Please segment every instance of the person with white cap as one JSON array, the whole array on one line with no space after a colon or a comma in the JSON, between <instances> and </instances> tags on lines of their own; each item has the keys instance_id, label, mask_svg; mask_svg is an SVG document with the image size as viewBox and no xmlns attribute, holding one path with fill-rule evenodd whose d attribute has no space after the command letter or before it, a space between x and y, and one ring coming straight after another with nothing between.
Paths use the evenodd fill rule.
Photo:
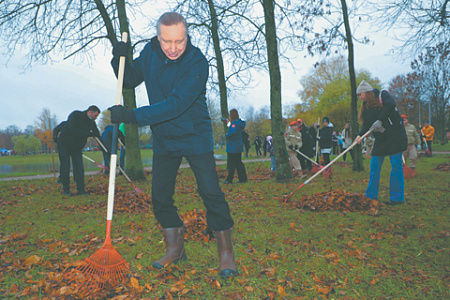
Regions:
<instances>
[{"instance_id":1,"label":"person with white cap","mask_svg":"<svg viewBox=\"0 0 450 300\"><path fill-rule=\"evenodd\" d=\"M401 204L404 203L404 180L402 162L402 154L407 148L407 138L405 129L403 125L403 121L397 110L394 98L386 90L380 91L375 88L365 81L362 81L356 91L360 99L363 100L360 110L359 118L363 125L354 142L361 143L362 137L368 130L373 129L375 140L372 152L370 167L370 174L369 183L365 193L368 198L377 200L380 180L380 173L385 156L389 156L391 165L389 193L389 205Z\"/></svg>"}]
</instances>

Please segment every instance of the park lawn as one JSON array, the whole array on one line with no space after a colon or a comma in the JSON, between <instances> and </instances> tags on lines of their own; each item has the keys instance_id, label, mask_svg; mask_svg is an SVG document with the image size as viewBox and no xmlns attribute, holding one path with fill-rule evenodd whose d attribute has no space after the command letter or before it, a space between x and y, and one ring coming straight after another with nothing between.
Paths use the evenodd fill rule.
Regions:
<instances>
[{"instance_id":1,"label":"park lawn","mask_svg":"<svg viewBox=\"0 0 450 300\"><path fill-rule=\"evenodd\" d=\"M449 299L450 279L449 172L435 170L436 165L450 162L450 155L437 155L421 159L416 170L420 175L406 181L406 204L398 206L381 205L379 211L317 211L295 208L294 204L304 197L313 196L321 192L331 193L343 190L349 193L364 193L368 180L368 159L365 172L352 172L350 164L335 165L331 180L319 176L294 194L285 205L284 200L301 182L298 178L281 184L270 178L269 163L246 163L249 180L246 184L223 185L223 190L229 202L235 224L234 235L235 253L240 275L229 280L219 280L217 271L218 265L215 242L203 234L205 217L202 202L196 191L195 179L190 169L182 169L174 196L189 233L186 238L188 261L162 270L154 270L150 265L164 254L164 245L159 227L150 210L150 196L136 194L132 186L122 177L117 178L116 202L112 233L113 244L132 269L119 287L106 289L93 298L102 299ZM0 182L0 299L75 299L82 298L62 275L73 267L73 262L90 257L104 242L108 179L104 175L86 176L87 189L92 195L72 197L63 196L53 179ZM389 159L381 172L380 201L388 201ZM150 195L151 174L147 174L147 182L136 182L137 186ZM226 174L225 165L217 167L221 182Z\"/></svg>"}]
</instances>

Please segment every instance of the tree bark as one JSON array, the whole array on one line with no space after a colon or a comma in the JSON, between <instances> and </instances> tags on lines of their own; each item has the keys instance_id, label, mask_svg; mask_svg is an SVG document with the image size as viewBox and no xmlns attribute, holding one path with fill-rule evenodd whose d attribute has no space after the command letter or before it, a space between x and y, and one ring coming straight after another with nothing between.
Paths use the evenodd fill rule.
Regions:
<instances>
[{"instance_id":1,"label":"tree bark","mask_svg":"<svg viewBox=\"0 0 450 300\"><path fill-rule=\"evenodd\" d=\"M292 171L286 149L284 138L284 128L282 116L281 93L281 75L279 63L278 50L274 10L274 0L263 0L262 2L264 11L265 21L265 37L267 46L270 83L270 93L271 121L272 133L276 166L276 180L279 181L292 178Z\"/></svg>"},{"instance_id":2,"label":"tree bark","mask_svg":"<svg viewBox=\"0 0 450 300\"><path fill-rule=\"evenodd\" d=\"M126 162L125 166L125 170L130 179L135 180L145 180L145 174L143 168L139 144L138 126L134 124L125 124L126 148L126 154L125 158ZM129 25L126 13L125 0L117 0L116 2L121 33L124 32L129 32ZM130 109L136 108L135 89L123 89L123 104L125 108ZM133 59L133 54L131 50L129 56L127 59L130 63ZM129 42L131 42L131 36L129 36Z\"/></svg>"},{"instance_id":3,"label":"tree bark","mask_svg":"<svg viewBox=\"0 0 450 300\"><path fill-rule=\"evenodd\" d=\"M220 45L220 40L218 30L218 22L217 15L215 7L213 0L208 0L209 7L211 20L211 29L210 27L214 47L217 65L218 79L219 84L220 102L221 114L223 118L228 118L227 90L226 83L224 66L222 53ZM225 135L228 131L228 127L224 122L223 126Z\"/></svg>"},{"instance_id":4,"label":"tree bark","mask_svg":"<svg viewBox=\"0 0 450 300\"><path fill-rule=\"evenodd\" d=\"M355 139L359 131L358 114L357 103L358 97L356 93L356 77L354 63L354 49L352 35L350 26L349 22L348 11L347 7L346 0L341 0L342 11L343 13L343 18L346 34L346 39L348 47L348 54L349 76L351 88L351 125L352 139ZM364 169L362 153L361 144L354 146L353 153L353 171L363 171Z\"/></svg>"}]
</instances>

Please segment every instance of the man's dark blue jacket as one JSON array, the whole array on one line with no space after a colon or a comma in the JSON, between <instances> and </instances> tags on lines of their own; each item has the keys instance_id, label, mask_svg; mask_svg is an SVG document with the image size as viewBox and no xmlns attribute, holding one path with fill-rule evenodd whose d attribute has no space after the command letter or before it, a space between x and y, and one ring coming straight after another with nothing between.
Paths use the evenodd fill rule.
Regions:
<instances>
[{"instance_id":1,"label":"man's dark blue jacket","mask_svg":"<svg viewBox=\"0 0 450 300\"><path fill-rule=\"evenodd\" d=\"M211 121L206 102L206 83L208 78L209 66L207 60L198 48L194 47L188 38L186 51L177 60L171 60L167 58L161 49L158 39L154 37L144 48L138 57L125 68L124 88L135 88L144 81L150 105L141 107L134 110L139 126L151 125L154 141L154 146L153 150L155 154L166 154L174 156L181 156L201 154L213 151L213 142ZM117 76L119 58L115 57L111 62Z\"/></svg>"}]
</instances>

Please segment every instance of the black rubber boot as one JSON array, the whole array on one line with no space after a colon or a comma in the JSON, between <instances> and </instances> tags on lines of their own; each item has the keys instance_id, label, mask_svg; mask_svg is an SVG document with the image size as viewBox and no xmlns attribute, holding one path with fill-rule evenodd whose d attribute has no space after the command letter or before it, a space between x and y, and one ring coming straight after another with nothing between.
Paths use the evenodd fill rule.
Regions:
<instances>
[{"instance_id":1,"label":"black rubber boot","mask_svg":"<svg viewBox=\"0 0 450 300\"><path fill-rule=\"evenodd\" d=\"M223 231L214 231L215 237L217 242L218 252L220 262L219 275L222 278L227 278L238 275L238 272L233 251L232 238L232 229L228 229Z\"/></svg>"},{"instance_id":2,"label":"black rubber boot","mask_svg":"<svg viewBox=\"0 0 450 300\"><path fill-rule=\"evenodd\" d=\"M187 258L185 251L184 242L184 235L185 227L176 227L174 228L169 228L163 229L163 233L164 239L166 246L166 252L163 258L153 263L153 268L158 269L162 269L167 264L172 263L176 263L180 261L185 261Z\"/></svg>"}]
</instances>

